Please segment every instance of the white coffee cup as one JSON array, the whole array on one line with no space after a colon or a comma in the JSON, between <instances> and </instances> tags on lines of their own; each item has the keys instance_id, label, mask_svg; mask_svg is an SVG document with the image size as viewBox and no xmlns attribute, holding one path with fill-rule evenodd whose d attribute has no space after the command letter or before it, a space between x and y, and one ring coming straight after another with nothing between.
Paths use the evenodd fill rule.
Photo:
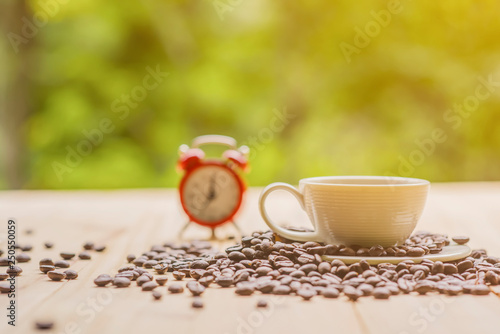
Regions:
<instances>
[{"instance_id":1,"label":"white coffee cup","mask_svg":"<svg viewBox=\"0 0 500 334\"><path fill-rule=\"evenodd\" d=\"M427 180L412 178L380 176L328 176L303 179L299 181L299 189L285 183L273 183L266 187L262 192L259 199L259 208L262 216L267 225L276 233L288 239L299 241L314 241L332 244L357 245L366 247L375 245L390 246L402 244L410 235L414 229L424 208L430 184ZM315 229L313 232L302 232L288 230L272 222L265 209L265 202L268 195L274 190L286 190L294 195L308 215Z\"/></svg>"}]
</instances>

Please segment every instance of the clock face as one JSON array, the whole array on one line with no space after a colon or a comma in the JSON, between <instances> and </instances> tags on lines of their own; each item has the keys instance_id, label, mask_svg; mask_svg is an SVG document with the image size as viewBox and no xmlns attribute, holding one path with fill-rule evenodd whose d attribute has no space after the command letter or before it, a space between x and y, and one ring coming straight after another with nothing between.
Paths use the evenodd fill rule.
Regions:
<instances>
[{"instance_id":1,"label":"clock face","mask_svg":"<svg viewBox=\"0 0 500 334\"><path fill-rule=\"evenodd\" d=\"M188 213L195 221L210 224L219 223L231 218L234 214L240 205L242 189L239 181L234 173L226 167L217 165L204 165L193 170L187 177L181 189L181 199L185 209Z\"/></svg>"}]
</instances>

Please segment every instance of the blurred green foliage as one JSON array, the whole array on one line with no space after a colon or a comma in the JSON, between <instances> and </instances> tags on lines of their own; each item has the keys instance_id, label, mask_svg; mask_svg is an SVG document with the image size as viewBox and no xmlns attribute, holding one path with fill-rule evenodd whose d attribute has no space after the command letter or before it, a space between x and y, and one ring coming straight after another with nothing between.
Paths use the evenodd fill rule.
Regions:
<instances>
[{"instance_id":1,"label":"blurred green foliage","mask_svg":"<svg viewBox=\"0 0 500 334\"><path fill-rule=\"evenodd\" d=\"M427 140L435 128L443 129L446 139L406 174L435 181L500 180L500 86L484 100L458 125L444 118L445 112L475 93L479 77L500 79L500 45L498 41L500 2L491 0L401 1L400 9L385 26L375 19L388 8L389 1L237 1L91 0L81 1L29 1L27 18L32 22L34 13L46 13L50 20L15 53L8 37L0 44L12 63L28 52L21 65L29 92L28 113L20 129L23 152L18 164L24 188L103 188L176 186L180 177L175 168L178 146L199 135L213 133L229 135L253 148L249 185L264 185L277 180L295 183L301 178L321 175L378 174L400 174L401 159L417 158L418 141ZM86 138L83 132L97 129L102 119L110 119L114 128L78 165L58 178L53 162L66 164L68 148L75 149ZM169 75L121 119L112 104L142 84L148 69L158 67ZM283 129L267 137L275 113L286 111L293 116ZM379 26L365 47L356 47L357 31L364 31L370 24ZM346 58L341 47L344 42L358 50ZM9 187L9 174L4 171L0 186ZM58 3L52 16L42 4ZM11 64L7 61L0 66L4 72Z\"/></svg>"}]
</instances>

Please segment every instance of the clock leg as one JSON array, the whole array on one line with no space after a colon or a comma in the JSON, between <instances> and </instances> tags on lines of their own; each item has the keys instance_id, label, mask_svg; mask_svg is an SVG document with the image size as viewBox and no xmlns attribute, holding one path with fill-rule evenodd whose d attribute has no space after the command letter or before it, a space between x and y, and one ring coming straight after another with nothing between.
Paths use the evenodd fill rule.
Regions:
<instances>
[{"instance_id":1,"label":"clock leg","mask_svg":"<svg viewBox=\"0 0 500 334\"><path fill-rule=\"evenodd\" d=\"M178 238L181 239L182 239L182 237L185 231L188 227L190 225L191 221L188 221L181 229L178 235Z\"/></svg>"},{"instance_id":2,"label":"clock leg","mask_svg":"<svg viewBox=\"0 0 500 334\"><path fill-rule=\"evenodd\" d=\"M215 232L215 228L211 228L211 236L210 240L214 241L218 239L217 238Z\"/></svg>"}]
</instances>

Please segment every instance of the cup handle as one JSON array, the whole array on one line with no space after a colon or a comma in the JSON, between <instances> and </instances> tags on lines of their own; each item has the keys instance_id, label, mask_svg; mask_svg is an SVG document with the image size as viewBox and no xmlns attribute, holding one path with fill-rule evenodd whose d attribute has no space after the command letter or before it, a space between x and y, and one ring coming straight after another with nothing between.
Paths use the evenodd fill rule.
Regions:
<instances>
[{"instance_id":1,"label":"cup handle","mask_svg":"<svg viewBox=\"0 0 500 334\"><path fill-rule=\"evenodd\" d=\"M269 217L265 208L265 202L267 197L272 191L279 190L284 190L289 192L296 197L300 204L303 210L305 209L304 204L304 199L302 194L294 187L286 183L276 182L278 183L273 183L267 186L262 192L259 199L259 209L262 217L267 225L275 232L280 235L284 237L292 240L305 242L306 241L320 241L318 237L317 231L307 232L291 231L273 223Z\"/></svg>"}]
</instances>

